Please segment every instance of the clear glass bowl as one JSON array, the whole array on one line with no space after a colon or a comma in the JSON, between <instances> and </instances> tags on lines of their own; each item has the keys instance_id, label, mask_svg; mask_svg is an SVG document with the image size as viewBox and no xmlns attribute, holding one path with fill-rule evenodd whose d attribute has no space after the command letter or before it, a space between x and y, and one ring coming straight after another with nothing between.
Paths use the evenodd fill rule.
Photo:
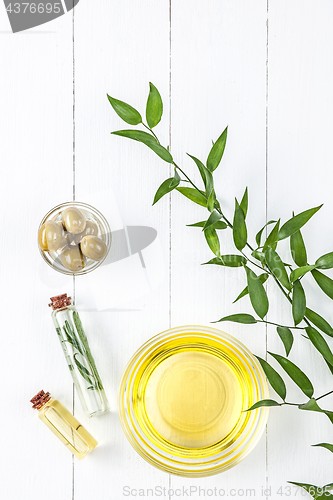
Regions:
<instances>
[{"instance_id":1,"label":"clear glass bowl","mask_svg":"<svg viewBox=\"0 0 333 500\"><path fill-rule=\"evenodd\" d=\"M68 275L80 275L85 274L95 269L103 263L110 249L111 243L111 233L109 225L105 217L95 208L87 204L73 201L74 202L66 202L58 205L49 211L43 218L38 229L38 244L40 252L44 260L55 270ZM105 253L100 260L95 260L83 256L81 252L79 254L82 259L82 268L76 270L72 270L64 266L61 260L61 253L66 249L76 247L79 249L80 242L84 235L84 232L77 234L70 234L62 224L62 212L69 208L78 209L83 215L88 223L95 228L93 234L99 238L104 242L106 249ZM46 223L50 221L56 222L63 228L64 234L64 244L56 250L49 250L42 233Z\"/></svg>"},{"instance_id":2,"label":"clear glass bowl","mask_svg":"<svg viewBox=\"0 0 333 500\"><path fill-rule=\"evenodd\" d=\"M245 411L258 401L267 398L269 394L265 375L259 363L249 350L235 338L219 330L204 326L182 326L165 331L146 342L133 356L126 369L121 382L119 398L119 413L124 432L135 450L149 463L167 472L183 476L209 476L226 470L240 462L255 446L263 433L268 415L268 408Z\"/></svg>"}]
</instances>

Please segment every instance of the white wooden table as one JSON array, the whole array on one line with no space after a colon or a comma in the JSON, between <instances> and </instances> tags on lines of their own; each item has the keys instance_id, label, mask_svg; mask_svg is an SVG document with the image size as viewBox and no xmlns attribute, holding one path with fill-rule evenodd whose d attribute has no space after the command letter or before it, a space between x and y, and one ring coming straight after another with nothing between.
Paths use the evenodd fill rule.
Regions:
<instances>
[{"instance_id":1,"label":"white wooden table","mask_svg":"<svg viewBox=\"0 0 333 500\"><path fill-rule=\"evenodd\" d=\"M219 195L227 212L231 213L234 195L240 196L247 184L250 191L249 227L252 234L269 218L290 216L292 210L299 211L324 202L324 206L304 234L313 258L333 249L332 223L333 37L333 4L331 0L158 0L81 0L74 11L54 21L22 33L12 34L5 10L0 4L0 101L1 215L0 262L2 301L2 414L0 497L7 500L29 500L42 496L52 500L119 500L143 495L147 498L184 498L223 497L276 499L303 495L298 489L288 489L287 480L324 484L332 481L332 459L327 451L309 447L313 443L332 440L332 429L323 416L287 409L271 411L267 431L252 454L233 470L210 478L193 480L170 476L147 465L131 448L120 428L116 406L118 384L127 360L144 340L170 326L191 323L206 323L241 309L230 304L244 285L243 273L199 266L211 255L199 231L184 226L201 219L201 210L176 194L151 207L155 190L168 173L168 167L141 145L110 136L110 131L124 127L105 99L107 92L144 110L149 80L155 83L164 98L165 115L158 131L166 144L170 138L175 158L187 169L192 169L185 151L205 159L211 143L228 123L229 137L223 165L217 175ZM41 217L54 205L73 198L94 205L106 214L114 230L127 225L148 225L159 231L153 252L146 251L148 276L141 270L138 255L108 266L78 280L55 273L39 257L35 235ZM49 297L65 291L75 295L111 400L113 414L99 420L86 420L76 400L47 306ZM37 419L28 401L42 387L71 407L102 444L94 454L80 462L74 460ZM222 325L255 352L264 356L266 348L283 353L274 331L260 326ZM314 378L319 391L332 390L329 374L305 341L298 339L292 358ZM269 316L272 320L290 318L286 305L274 291ZM312 304L333 320L331 304L309 283ZM301 394L292 386L289 399L302 400ZM245 299L241 312L250 311Z\"/></svg>"}]
</instances>

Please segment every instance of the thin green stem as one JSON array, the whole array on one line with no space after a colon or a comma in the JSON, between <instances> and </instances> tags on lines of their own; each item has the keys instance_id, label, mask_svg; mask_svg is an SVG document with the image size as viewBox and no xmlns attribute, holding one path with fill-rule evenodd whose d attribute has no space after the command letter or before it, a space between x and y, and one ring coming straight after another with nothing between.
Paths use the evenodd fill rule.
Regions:
<instances>
[{"instance_id":1,"label":"thin green stem","mask_svg":"<svg viewBox=\"0 0 333 500\"><path fill-rule=\"evenodd\" d=\"M316 397L316 401L317 401L326 397L332 394L333 394L333 390L331 391L330 391L327 393L317 398Z\"/></svg>"},{"instance_id":2,"label":"thin green stem","mask_svg":"<svg viewBox=\"0 0 333 500\"><path fill-rule=\"evenodd\" d=\"M173 166L174 164L175 169L182 173L186 180L186 182L190 183L193 187L195 189L202 194L204 193L193 183L193 182L189 177L177 163L173 161ZM160 144L159 140L157 136L151 128L143 122L142 123L142 124L146 129L150 131L151 135L152 134L159 144Z\"/></svg>"},{"instance_id":3,"label":"thin green stem","mask_svg":"<svg viewBox=\"0 0 333 500\"><path fill-rule=\"evenodd\" d=\"M287 328L291 329L304 330L304 328L295 326L287 326L279 324L274 322L262 320L257 320L257 322L265 323L268 324L280 327Z\"/></svg>"},{"instance_id":4,"label":"thin green stem","mask_svg":"<svg viewBox=\"0 0 333 500\"><path fill-rule=\"evenodd\" d=\"M204 193L192 182L192 181L188 176L182 169L182 168L178 166L174 161L173 163L174 167L180 172L181 172L184 177L186 178L187 182L189 182L193 187L195 189L202 194ZM205 195L204 195L205 197L207 196Z\"/></svg>"},{"instance_id":5,"label":"thin green stem","mask_svg":"<svg viewBox=\"0 0 333 500\"><path fill-rule=\"evenodd\" d=\"M142 124L146 129L150 131L151 135L152 134L159 144L160 144L158 137L156 135L152 129L147 125L143 122L142 123Z\"/></svg>"},{"instance_id":6,"label":"thin green stem","mask_svg":"<svg viewBox=\"0 0 333 500\"><path fill-rule=\"evenodd\" d=\"M307 403L293 403L285 401L279 405L281 406L285 405L292 406L297 406L297 407L301 406ZM333 390L332 390L320 396L321 397L313 398L317 401L318 401L328 396L333 394Z\"/></svg>"},{"instance_id":7,"label":"thin green stem","mask_svg":"<svg viewBox=\"0 0 333 500\"><path fill-rule=\"evenodd\" d=\"M274 275L273 273L270 273L272 276L277 285L280 289L281 291L290 303L292 303L292 301L290 297L278 280Z\"/></svg>"},{"instance_id":8,"label":"thin green stem","mask_svg":"<svg viewBox=\"0 0 333 500\"><path fill-rule=\"evenodd\" d=\"M271 275L272 273L268 270L262 266L252 260L242 251L241 252L241 253L252 265L257 267L258 268L262 271L264 271Z\"/></svg>"}]
</instances>

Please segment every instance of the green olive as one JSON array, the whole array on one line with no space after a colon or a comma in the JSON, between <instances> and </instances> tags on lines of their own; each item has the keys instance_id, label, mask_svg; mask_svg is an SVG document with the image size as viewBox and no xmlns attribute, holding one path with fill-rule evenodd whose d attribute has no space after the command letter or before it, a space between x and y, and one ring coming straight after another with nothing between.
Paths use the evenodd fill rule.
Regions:
<instances>
[{"instance_id":1,"label":"green olive","mask_svg":"<svg viewBox=\"0 0 333 500\"><path fill-rule=\"evenodd\" d=\"M98 261L102 260L105 256L107 252L107 247L104 241L96 236L92 235L88 235L83 237L80 244L81 250L84 255L89 258L93 260Z\"/></svg>"},{"instance_id":2,"label":"green olive","mask_svg":"<svg viewBox=\"0 0 333 500\"><path fill-rule=\"evenodd\" d=\"M65 228L69 233L76 234L82 233L85 229L86 225L86 219L83 213L78 209L74 207L66 208L62 213L62 221Z\"/></svg>"},{"instance_id":3,"label":"green olive","mask_svg":"<svg viewBox=\"0 0 333 500\"><path fill-rule=\"evenodd\" d=\"M39 228L38 235L38 240L39 248L44 251L46 251L48 250L48 246L46 236L45 224L44 224Z\"/></svg>"},{"instance_id":4,"label":"green olive","mask_svg":"<svg viewBox=\"0 0 333 500\"><path fill-rule=\"evenodd\" d=\"M97 236L99 231L98 225L93 221L87 219L86 224L84 231L78 234L74 234L68 233L67 236L70 243L76 244L78 245L84 236L89 235L93 235Z\"/></svg>"},{"instance_id":5,"label":"green olive","mask_svg":"<svg viewBox=\"0 0 333 500\"><path fill-rule=\"evenodd\" d=\"M44 230L45 234L45 241L47 245L48 250L54 251L58 251L62 249L66 244L66 239L63 227L61 223L52 221L46 221Z\"/></svg>"},{"instance_id":6,"label":"green olive","mask_svg":"<svg viewBox=\"0 0 333 500\"><path fill-rule=\"evenodd\" d=\"M85 229L83 232L82 236L91 235L97 236L99 231L98 224L97 226L96 222L89 220L87 220Z\"/></svg>"},{"instance_id":7,"label":"green olive","mask_svg":"<svg viewBox=\"0 0 333 500\"><path fill-rule=\"evenodd\" d=\"M59 256L59 259L62 265L67 269L73 272L77 272L83 269L85 264L84 258L81 253L79 247L76 246L72 247L68 246L63 250Z\"/></svg>"}]
</instances>

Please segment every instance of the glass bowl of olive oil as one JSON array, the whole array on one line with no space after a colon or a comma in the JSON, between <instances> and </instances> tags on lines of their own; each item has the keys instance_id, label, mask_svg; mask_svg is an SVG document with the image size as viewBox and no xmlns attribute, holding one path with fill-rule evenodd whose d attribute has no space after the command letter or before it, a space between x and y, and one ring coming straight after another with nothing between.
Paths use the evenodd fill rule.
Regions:
<instances>
[{"instance_id":1,"label":"glass bowl of olive oil","mask_svg":"<svg viewBox=\"0 0 333 500\"><path fill-rule=\"evenodd\" d=\"M138 453L151 464L167 472L183 476L209 476L226 470L240 462L255 446L263 433L268 415L268 408L260 408L253 411L247 411L255 402L268 397L268 387L262 368L250 351L235 338L217 329L204 326L184 326L168 330L147 341L132 357L122 378L119 397L119 409L121 422L127 438Z\"/></svg>"}]
</instances>

